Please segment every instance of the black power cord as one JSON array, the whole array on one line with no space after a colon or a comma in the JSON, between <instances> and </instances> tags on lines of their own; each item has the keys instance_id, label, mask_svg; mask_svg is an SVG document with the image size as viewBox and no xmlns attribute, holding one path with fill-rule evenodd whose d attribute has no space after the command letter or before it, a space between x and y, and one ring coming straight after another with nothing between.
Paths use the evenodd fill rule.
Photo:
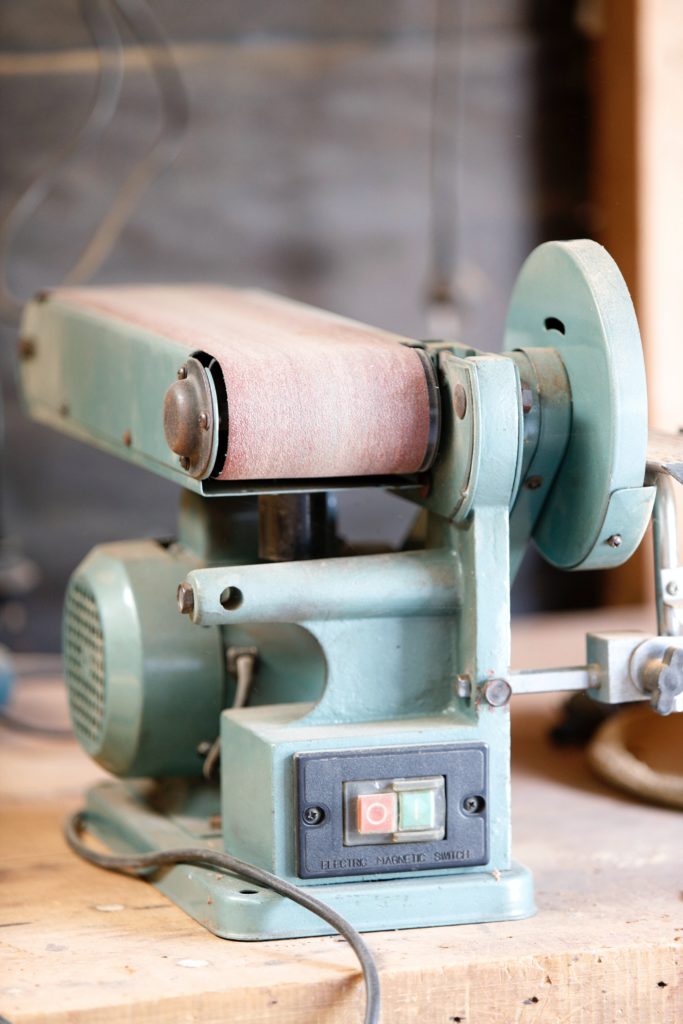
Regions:
<instances>
[{"instance_id":1,"label":"black power cord","mask_svg":"<svg viewBox=\"0 0 683 1024\"><path fill-rule=\"evenodd\" d=\"M87 814L80 810L67 818L64 828L65 841L77 855L90 863L108 870L124 873L135 872L177 864L215 867L273 891L310 911L335 929L350 945L358 958L363 974L366 991L366 1005L364 1024L379 1024L380 1012L380 983L376 965L370 950L361 936L348 921L325 904L302 889L265 870L250 864L224 852L213 851L200 847L191 847L130 855L115 855L96 852L80 838L87 829Z\"/></svg>"}]
</instances>

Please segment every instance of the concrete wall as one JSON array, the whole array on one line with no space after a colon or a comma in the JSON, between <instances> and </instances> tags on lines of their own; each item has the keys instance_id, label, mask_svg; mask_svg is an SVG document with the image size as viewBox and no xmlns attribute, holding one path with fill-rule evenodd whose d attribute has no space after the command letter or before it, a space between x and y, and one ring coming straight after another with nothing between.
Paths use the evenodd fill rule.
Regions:
<instances>
[{"instance_id":1,"label":"concrete wall","mask_svg":"<svg viewBox=\"0 0 683 1024\"><path fill-rule=\"evenodd\" d=\"M240 2L159 0L152 4L176 46L191 101L192 128L177 163L145 197L97 278L102 282L205 279L263 287L413 336L432 334L425 297L431 261L430 136L435 4L396 0L380 2ZM508 293L522 259L538 240L586 233L586 104L581 41L572 29L572 3L538 4L538 11L516 0L462 4L467 26L461 69L456 75L456 7L442 8L444 84L460 114L456 149L449 119L444 120L446 195L452 172L454 205L438 214L451 219L458 255L457 278L464 335L472 345L494 349L500 344ZM1 362L6 409L5 505L9 532L40 567L42 582L30 599L0 607L0 637L21 648L56 648L61 594L70 570L96 541L173 531L177 498L175 487L27 422L18 408L12 378L14 332L4 330ZM3 0L0 69L2 210L80 124L87 111L97 70L75 4L53 0ZM156 124L156 100L141 52L131 51L124 95L115 121L98 150L70 170L22 236L12 259L12 281L23 295L58 282L127 170L147 145ZM388 495L362 493L340 499L341 529L354 536L399 541L413 509ZM565 600L533 563L526 567L518 598L519 607L549 606Z\"/></svg>"}]
</instances>

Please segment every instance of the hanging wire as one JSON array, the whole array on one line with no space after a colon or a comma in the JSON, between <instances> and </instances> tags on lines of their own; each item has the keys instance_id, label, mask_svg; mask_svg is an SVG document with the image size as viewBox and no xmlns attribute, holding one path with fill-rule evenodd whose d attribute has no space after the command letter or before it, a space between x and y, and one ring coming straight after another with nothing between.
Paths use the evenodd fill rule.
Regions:
<instances>
[{"instance_id":1,"label":"hanging wire","mask_svg":"<svg viewBox=\"0 0 683 1024\"><path fill-rule=\"evenodd\" d=\"M466 12L467 0L435 0L433 55L430 112L430 221L431 265L427 289L427 296L430 337L456 337L460 331L462 312L457 289L457 278L460 260L459 235L462 168L464 155L464 56L467 21Z\"/></svg>"},{"instance_id":2,"label":"hanging wire","mask_svg":"<svg viewBox=\"0 0 683 1024\"><path fill-rule=\"evenodd\" d=\"M84 153L98 143L111 123L118 108L124 76L124 48L113 13L118 13L141 48L156 84L161 104L161 127L149 150L136 164L108 207L103 218L85 245L75 264L62 280L69 285L83 283L94 275L111 251L146 188L171 164L179 152L189 121L189 107L183 79L163 29L145 0L80 0L79 9L97 54L98 70L96 90L88 115L74 138L64 145L46 169L39 174L13 204L0 226L0 318L11 324L18 323L24 299L13 292L9 278L12 251L21 232L52 191L59 177L83 157Z\"/></svg>"}]
</instances>

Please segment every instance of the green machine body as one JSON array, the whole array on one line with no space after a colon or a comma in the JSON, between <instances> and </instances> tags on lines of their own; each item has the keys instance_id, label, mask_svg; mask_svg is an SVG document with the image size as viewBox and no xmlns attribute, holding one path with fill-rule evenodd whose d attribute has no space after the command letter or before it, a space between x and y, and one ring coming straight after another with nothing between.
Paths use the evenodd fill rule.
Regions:
<instances>
[{"instance_id":1,"label":"green machine body","mask_svg":"<svg viewBox=\"0 0 683 1024\"><path fill-rule=\"evenodd\" d=\"M664 585L676 576L664 476L681 477L681 458L648 456L646 382L637 322L620 272L600 245L581 241L544 244L525 263L512 296L502 354L481 353L462 343L402 339L294 305L225 292L217 307L181 289L56 291L28 305L23 326L22 390L32 417L176 481L184 487L177 538L101 545L76 569L67 591L64 625L65 670L74 729L84 749L117 777L92 789L87 802L100 835L117 851L139 851L200 843L227 851L314 891L362 930L519 918L534 912L532 876L511 857L509 721L511 696L545 690L583 690L603 702L649 700L660 714L683 709L678 611ZM586 664L576 670L510 671L510 585L531 540L551 563L569 571L618 566L635 551L656 507L659 635L619 634L588 637ZM218 936L251 939L320 933L326 925L285 899L215 872L177 865L154 883ZM337 535L334 492L367 485L387 488L416 505L416 525L400 551L354 550ZM290 450L297 417L310 425L291 458L300 469L290 476L264 475L263 462ZM236 381L251 366L255 412L246 428ZM349 415L359 397L365 371L372 400L350 432ZM254 478L235 455L253 432ZM267 391L274 359L284 359L272 400ZM357 473L345 470L359 435Z\"/></svg>"}]
</instances>

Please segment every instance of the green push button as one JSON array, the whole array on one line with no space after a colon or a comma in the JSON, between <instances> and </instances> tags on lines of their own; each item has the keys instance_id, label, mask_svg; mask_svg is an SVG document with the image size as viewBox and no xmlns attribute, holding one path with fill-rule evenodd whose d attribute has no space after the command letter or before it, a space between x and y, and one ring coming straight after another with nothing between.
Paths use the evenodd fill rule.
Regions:
<instances>
[{"instance_id":1,"label":"green push button","mask_svg":"<svg viewBox=\"0 0 683 1024\"><path fill-rule=\"evenodd\" d=\"M435 790L412 790L399 792L399 831L426 831L435 829Z\"/></svg>"}]
</instances>

